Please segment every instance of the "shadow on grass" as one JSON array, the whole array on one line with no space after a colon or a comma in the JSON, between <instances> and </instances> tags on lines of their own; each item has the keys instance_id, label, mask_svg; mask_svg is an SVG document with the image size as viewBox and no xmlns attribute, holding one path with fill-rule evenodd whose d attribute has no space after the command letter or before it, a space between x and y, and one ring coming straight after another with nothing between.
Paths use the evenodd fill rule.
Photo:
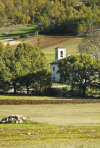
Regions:
<instances>
[{"instance_id":1,"label":"shadow on grass","mask_svg":"<svg viewBox=\"0 0 100 148\"><path fill-rule=\"evenodd\" d=\"M29 97L27 96L38 97L49 97L47 98L52 97L54 97L55 100L58 99L56 100L60 99L58 100L62 99L60 100L65 99L100 99L100 96L97 97L93 96L84 96L86 97L78 96L71 96L65 97L61 96L60 98L60 96L56 96L44 95L36 95L30 94L26 94L22 93L24 94L20 93L22 94L18 93L14 94L15 93L1 93L0 96L3 96L1 95L6 96L16 96L21 97L19 96L24 96ZM39 99L40 101L40 98Z\"/></svg>"},{"instance_id":2,"label":"shadow on grass","mask_svg":"<svg viewBox=\"0 0 100 148\"><path fill-rule=\"evenodd\" d=\"M40 26L35 26L37 27L31 28L29 27L21 29L18 30L18 34L16 30L14 34L13 32L9 34L6 34L0 35L0 39L2 39L13 38L15 36L19 36L23 34L30 34L34 33L40 29ZM21 33L20 34L20 32L21 32Z\"/></svg>"}]
</instances>

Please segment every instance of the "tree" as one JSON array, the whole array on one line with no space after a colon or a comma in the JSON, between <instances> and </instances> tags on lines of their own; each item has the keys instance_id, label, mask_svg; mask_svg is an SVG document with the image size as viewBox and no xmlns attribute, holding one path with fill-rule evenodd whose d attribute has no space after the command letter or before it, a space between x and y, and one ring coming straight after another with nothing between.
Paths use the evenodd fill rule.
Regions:
<instances>
[{"instance_id":1,"label":"tree","mask_svg":"<svg viewBox=\"0 0 100 148\"><path fill-rule=\"evenodd\" d=\"M9 79L9 69L6 65L4 59L4 53L5 49L4 45L0 42L0 89L4 90L8 88L7 87L8 83L6 86L6 83Z\"/></svg>"},{"instance_id":2,"label":"tree","mask_svg":"<svg viewBox=\"0 0 100 148\"><path fill-rule=\"evenodd\" d=\"M79 52L86 53L92 55L92 57L96 59L97 60L99 60L100 58L100 30L98 29L92 29L87 33L85 39L84 37L82 41L79 45L78 48Z\"/></svg>"},{"instance_id":3,"label":"tree","mask_svg":"<svg viewBox=\"0 0 100 148\"><path fill-rule=\"evenodd\" d=\"M40 51L39 47L36 48L28 44L22 43L24 44L19 44L15 50L15 57L16 61L21 68L19 71L19 73L22 75L19 75L20 84L23 86L26 86L27 90L27 94L29 93L29 89L31 84L34 83L32 84L38 83L40 92L43 88L44 87L49 86L51 82L50 68L49 63L46 59L46 56Z\"/></svg>"},{"instance_id":4,"label":"tree","mask_svg":"<svg viewBox=\"0 0 100 148\"><path fill-rule=\"evenodd\" d=\"M9 86L11 86L11 84L14 88L14 93L16 93L16 91L18 84L18 79L21 74L20 68L21 69L22 68L21 65L19 65L18 61L17 63L14 55L14 48L13 50L10 46L9 48L6 48L5 50L3 59L5 62L6 67L9 69L9 79L7 83L9 82Z\"/></svg>"},{"instance_id":5,"label":"tree","mask_svg":"<svg viewBox=\"0 0 100 148\"><path fill-rule=\"evenodd\" d=\"M59 68L58 73L60 73L61 82L62 81L64 82L68 81L68 85L69 83L72 87L72 89L76 89L74 88L76 87L83 91L82 92L83 96L85 96L85 92L87 87L90 86L91 82L92 84L94 80L95 81L97 77L95 71L97 70L95 66L95 62L93 58L89 55L85 53L86 54L74 55L70 56L70 58L65 58L67 59L59 63L58 68Z\"/></svg>"}]
</instances>

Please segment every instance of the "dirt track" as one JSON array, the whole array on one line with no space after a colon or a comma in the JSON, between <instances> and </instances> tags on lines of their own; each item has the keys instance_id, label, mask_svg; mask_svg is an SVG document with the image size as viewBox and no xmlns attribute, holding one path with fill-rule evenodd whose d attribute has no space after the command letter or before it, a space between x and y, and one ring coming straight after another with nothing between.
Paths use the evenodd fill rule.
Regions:
<instances>
[{"instance_id":1,"label":"dirt track","mask_svg":"<svg viewBox=\"0 0 100 148\"><path fill-rule=\"evenodd\" d=\"M40 36L40 49L43 49L48 47L51 46L58 44L71 39L76 37L74 36ZM29 39L23 42L25 43L32 44L30 45L37 46L38 43L37 38L37 37L30 39Z\"/></svg>"},{"instance_id":2,"label":"dirt track","mask_svg":"<svg viewBox=\"0 0 100 148\"><path fill-rule=\"evenodd\" d=\"M24 105L31 104L31 105L34 104L32 105L41 104L65 104L69 103L74 104L79 104L94 103L100 103L100 99L81 99L67 100L12 100L8 99L10 100L0 100L0 105L22 105L26 104Z\"/></svg>"},{"instance_id":3,"label":"dirt track","mask_svg":"<svg viewBox=\"0 0 100 148\"><path fill-rule=\"evenodd\" d=\"M49 36L43 35L39 37L40 39L40 49L44 49L50 46L52 46L63 42L71 39L77 37L75 36ZM20 43L22 42L20 41L16 40L18 41L11 39L4 39L6 40L2 40L0 41L4 43L4 45L7 45L8 42L12 47L16 48L15 47ZM37 37L33 37L35 38L28 39L24 41L23 42L23 43L27 43L32 45L36 47L38 44L38 40L37 42L38 38Z\"/></svg>"}]
</instances>

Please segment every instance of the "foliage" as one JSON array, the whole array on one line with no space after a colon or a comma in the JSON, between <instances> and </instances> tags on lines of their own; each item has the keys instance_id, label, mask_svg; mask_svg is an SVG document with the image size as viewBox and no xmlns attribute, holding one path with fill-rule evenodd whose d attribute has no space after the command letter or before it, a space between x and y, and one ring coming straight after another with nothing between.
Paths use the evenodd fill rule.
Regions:
<instances>
[{"instance_id":1,"label":"foliage","mask_svg":"<svg viewBox=\"0 0 100 148\"><path fill-rule=\"evenodd\" d=\"M45 0L42 1L38 0L14 0L4 1L6 0L1 0L0 3L0 26L2 26L12 24L34 24L41 23L42 25L42 27L40 31L41 33L52 34L52 33L56 34L60 33L58 34L83 34L92 26L96 26L100 24L100 1L98 0L95 1L93 0L85 3L85 1L79 5L78 6L78 1L80 0L51 0L53 1Z\"/></svg>"},{"instance_id":2,"label":"foliage","mask_svg":"<svg viewBox=\"0 0 100 148\"><path fill-rule=\"evenodd\" d=\"M91 83L96 82L96 81L98 77L96 72L98 72L98 70L96 66L95 61L90 55L85 54L81 54L79 55L75 55L77 56L73 55L71 56L65 60L59 63L58 67L59 67L58 73L60 73L60 79L61 77L60 81L62 82L66 82L67 80L69 85L70 84L72 86L72 90L76 88L83 91L82 92L83 96L85 96L85 92L87 87L91 85Z\"/></svg>"},{"instance_id":3,"label":"foliage","mask_svg":"<svg viewBox=\"0 0 100 148\"><path fill-rule=\"evenodd\" d=\"M5 48L3 56L2 55L2 43L1 46L1 53L0 51L1 57L1 61L3 61L5 66L3 69L3 65L1 62L1 69L2 69L6 70L6 66L9 72L9 73L8 77L6 72L4 72L4 76L8 78L7 81L8 84L9 82L9 85L14 87L14 93L16 93L16 89L21 88L19 87L23 86L27 88L27 95L29 92L29 88L31 84L36 84L38 85L38 89L39 91L43 91L44 88L51 85L51 78L49 62L47 60L44 54L40 51L39 47L36 47L36 48L28 44L22 43L22 44L20 43L16 48L15 50L10 47L9 45ZM0 71L1 77L3 74L3 70ZM5 79L3 78L0 79L5 81ZM1 86L2 88L2 83Z\"/></svg>"},{"instance_id":4,"label":"foliage","mask_svg":"<svg viewBox=\"0 0 100 148\"><path fill-rule=\"evenodd\" d=\"M29 34L22 34L21 33L20 38L29 38Z\"/></svg>"},{"instance_id":5,"label":"foliage","mask_svg":"<svg viewBox=\"0 0 100 148\"><path fill-rule=\"evenodd\" d=\"M14 40L19 40L19 37L14 37Z\"/></svg>"},{"instance_id":6,"label":"foliage","mask_svg":"<svg viewBox=\"0 0 100 148\"><path fill-rule=\"evenodd\" d=\"M80 43L78 47L78 51L83 53L87 53L91 55L92 55L93 58L97 60L99 60L100 58L100 30L98 29L94 29L92 27L90 31L89 29L89 33L88 31L85 38L83 38L83 39L81 43Z\"/></svg>"},{"instance_id":7,"label":"foliage","mask_svg":"<svg viewBox=\"0 0 100 148\"><path fill-rule=\"evenodd\" d=\"M3 61L5 49L4 45L0 42L0 89L5 90L7 90L8 86L7 82L6 84L5 82L9 80L9 74L10 76L9 69L5 63L4 59Z\"/></svg>"}]
</instances>

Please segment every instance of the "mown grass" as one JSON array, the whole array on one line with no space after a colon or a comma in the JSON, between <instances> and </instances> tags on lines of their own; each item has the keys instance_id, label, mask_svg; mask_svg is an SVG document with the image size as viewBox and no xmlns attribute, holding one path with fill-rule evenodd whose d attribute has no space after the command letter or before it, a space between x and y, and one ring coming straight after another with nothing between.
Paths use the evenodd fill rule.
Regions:
<instances>
[{"instance_id":1,"label":"mown grass","mask_svg":"<svg viewBox=\"0 0 100 148\"><path fill-rule=\"evenodd\" d=\"M16 35L23 34L28 34L33 33L39 29L39 26L37 25L33 25L35 26L29 26L15 31L11 32L11 34L18 34Z\"/></svg>"},{"instance_id":2,"label":"mown grass","mask_svg":"<svg viewBox=\"0 0 100 148\"><path fill-rule=\"evenodd\" d=\"M100 103L92 103L88 104L45 104L27 105L0 105L0 120L7 116L21 114L27 117L29 117L35 122L51 124L66 125L100 125Z\"/></svg>"},{"instance_id":3,"label":"mown grass","mask_svg":"<svg viewBox=\"0 0 100 148\"><path fill-rule=\"evenodd\" d=\"M35 31L36 31L41 27L37 25L31 26L19 25L19 27L15 25L16 26L8 27L4 27L3 31L0 30L0 39L14 38L12 37L17 36L19 36L23 34L32 34L33 33L34 35Z\"/></svg>"},{"instance_id":4,"label":"mown grass","mask_svg":"<svg viewBox=\"0 0 100 148\"><path fill-rule=\"evenodd\" d=\"M59 44L57 44L53 46L48 47L42 50L46 55L48 60L51 62L55 60L55 48L60 46L66 48L66 57L68 53L69 54L71 54L69 55L76 54L78 51L78 46L79 44L82 40L82 38L76 37L77 38L73 38Z\"/></svg>"},{"instance_id":5,"label":"mown grass","mask_svg":"<svg viewBox=\"0 0 100 148\"><path fill-rule=\"evenodd\" d=\"M93 148L98 148L100 145L99 139L100 137L100 126L76 126L68 125L64 126L58 125L39 124L24 124L16 125L12 124L14 125L0 125L0 147L22 147L28 148L31 147L37 147L48 148L54 146L55 146L58 148L61 146L61 147L65 148L70 146L70 148L76 145L76 147L74 148L78 148L80 145L80 148L89 148L87 147L82 147L84 146L83 142L88 146L90 145L92 147L92 143L95 143L95 146L98 146ZM31 133L31 135L27 135L27 133Z\"/></svg>"},{"instance_id":6,"label":"mown grass","mask_svg":"<svg viewBox=\"0 0 100 148\"><path fill-rule=\"evenodd\" d=\"M14 95L15 94L6 94L8 95L4 94L6 95L0 95L0 99L4 99L2 100L8 99L21 100L57 100L61 99L59 100L70 99L75 99L73 98L68 98L60 97L56 97L42 96L31 96L25 95L21 94L23 95L18 94Z\"/></svg>"},{"instance_id":7,"label":"mown grass","mask_svg":"<svg viewBox=\"0 0 100 148\"><path fill-rule=\"evenodd\" d=\"M0 120L3 118L13 114L22 114L27 117L29 116L35 124L0 124L0 148L9 148L7 147L14 148L12 147L19 148L53 148L51 147L58 148L99 148L100 146L100 122L99 118L100 114L100 105L95 103L93 104L63 104L57 105L59 104L51 105L52 104L46 105L15 105L1 105L0 108ZM28 133L32 133L30 135L26 134Z\"/></svg>"}]
</instances>

